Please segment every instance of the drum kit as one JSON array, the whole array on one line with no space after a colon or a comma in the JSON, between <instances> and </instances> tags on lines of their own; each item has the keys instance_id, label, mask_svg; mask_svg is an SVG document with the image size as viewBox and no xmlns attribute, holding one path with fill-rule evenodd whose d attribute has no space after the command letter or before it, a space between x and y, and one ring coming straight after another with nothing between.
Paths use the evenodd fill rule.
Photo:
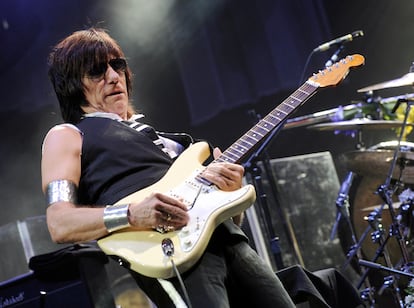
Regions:
<instances>
[{"instance_id":1,"label":"drum kit","mask_svg":"<svg viewBox=\"0 0 414 308\"><path fill-rule=\"evenodd\" d=\"M305 126L312 130L350 133L357 139L356 150L347 152L338 157L348 172L341 184L336 202L337 216L331 235L332 240L337 232L347 258L342 268L352 265L360 276L357 287L361 292L361 296L374 307L375 302L387 289L396 305L403 307L403 290L414 277L414 264L411 258L414 251L411 243L414 224L414 143L407 142L406 138L414 124L409 121L411 108L411 104L414 100L414 93L382 99L373 97L373 91L397 87L414 85L414 73L410 72L400 78L372 85L358 90L369 97L365 101L287 120L284 129ZM365 131L394 129L398 136L397 140L386 141L366 148L362 136ZM378 278L380 272L380 283L373 280ZM397 117L397 109L401 111Z\"/></svg>"}]
</instances>

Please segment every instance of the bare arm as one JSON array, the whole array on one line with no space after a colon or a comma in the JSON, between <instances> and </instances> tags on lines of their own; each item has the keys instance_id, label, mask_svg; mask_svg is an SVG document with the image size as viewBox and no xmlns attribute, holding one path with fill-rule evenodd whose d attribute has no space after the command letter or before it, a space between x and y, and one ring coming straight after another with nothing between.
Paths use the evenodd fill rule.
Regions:
<instances>
[{"instance_id":1,"label":"bare arm","mask_svg":"<svg viewBox=\"0 0 414 308\"><path fill-rule=\"evenodd\" d=\"M81 160L82 138L79 132L72 128L65 126L58 126L50 130L44 141L41 167L42 177L42 188L44 192L49 183L56 180L70 180L78 187L81 173ZM87 205L79 205L68 202L56 202L48 207L46 214L48 227L53 241L58 242L79 242L97 239L108 234L103 221L103 207L91 207ZM139 203L132 203L129 208L129 223L137 229L147 229L159 225L167 225L177 228L184 226L189 220L186 206L180 201L159 193L154 193Z\"/></svg>"},{"instance_id":2,"label":"bare arm","mask_svg":"<svg viewBox=\"0 0 414 308\"><path fill-rule=\"evenodd\" d=\"M67 180L72 181L78 187L81 171L81 158L82 138L80 133L73 128L66 126L56 126L49 131L44 141L41 166L42 180L42 188L44 192L49 183L56 180ZM97 238L106 234L106 230L103 221L103 208L77 207L74 203L66 202L57 202L49 206L46 213L49 231L53 240L57 242L74 242L85 241Z\"/></svg>"}]
</instances>

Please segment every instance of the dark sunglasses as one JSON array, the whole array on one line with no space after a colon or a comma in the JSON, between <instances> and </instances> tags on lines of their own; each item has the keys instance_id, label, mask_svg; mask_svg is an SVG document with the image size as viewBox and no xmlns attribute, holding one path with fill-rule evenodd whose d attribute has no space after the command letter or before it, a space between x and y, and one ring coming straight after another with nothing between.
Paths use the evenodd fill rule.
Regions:
<instances>
[{"instance_id":1,"label":"dark sunglasses","mask_svg":"<svg viewBox=\"0 0 414 308\"><path fill-rule=\"evenodd\" d=\"M94 79L98 79L103 77L107 70L108 66L108 65L112 67L112 69L119 73L121 72L125 72L127 67L127 63L125 59L121 58L115 58L108 61L109 62L98 63L94 64L91 69L87 72L87 77Z\"/></svg>"}]
</instances>

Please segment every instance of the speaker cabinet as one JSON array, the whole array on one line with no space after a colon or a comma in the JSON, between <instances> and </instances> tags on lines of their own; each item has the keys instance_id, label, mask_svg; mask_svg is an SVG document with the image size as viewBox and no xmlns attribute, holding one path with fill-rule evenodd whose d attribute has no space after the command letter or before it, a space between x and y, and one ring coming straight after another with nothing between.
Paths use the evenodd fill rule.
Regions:
<instances>
[{"instance_id":1,"label":"speaker cabinet","mask_svg":"<svg viewBox=\"0 0 414 308\"><path fill-rule=\"evenodd\" d=\"M46 216L34 216L18 221L9 223L0 227L0 243L2 250L0 257L0 307L103 307L108 304L110 308L116 305L123 308L136 307L152 307L152 303L138 287L127 270L111 259L105 264L96 263L92 261L83 260L80 264L84 269L76 279L39 279L29 268L28 264L30 259L35 256L55 252L71 245L56 244L51 241L46 222ZM59 270L66 270L63 268L58 270L51 270L51 274L55 273L59 276ZM107 298L109 292L114 299Z\"/></svg>"},{"instance_id":2,"label":"speaker cabinet","mask_svg":"<svg viewBox=\"0 0 414 308\"><path fill-rule=\"evenodd\" d=\"M7 280L17 276L23 275L30 272L28 265L28 261L33 256L50 252L60 249L70 245L59 244L53 243L51 239L47 227L45 215L40 215L9 223L0 227L0 244L2 251L0 255L0 281Z\"/></svg>"},{"instance_id":3,"label":"speaker cabinet","mask_svg":"<svg viewBox=\"0 0 414 308\"><path fill-rule=\"evenodd\" d=\"M28 273L0 283L0 307L17 307L21 308L44 307L44 308L51 307L82 307L86 308L91 307L95 307L92 301L84 282L78 279L62 281L45 281L37 279L33 273Z\"/></svg>"},{"instance_id":4,"label":"speaker cabinet","mask_svg":"<svg viewBox=\"0 0 414 308\"><path fill-rule=\"evenodd\" d=\"M268 164L261 162L257 164L260 172L259 176L254 172L247 172L246 177L249 182L255 184L258 196L253 209L258 218L256 224L252 224L251 215L248 215L247 222L248 226L244 226L247 233L261 233L264 239L262 244L255 239L254 244L259 251L264 251L268 254L272 266L276 269L280 269L280 263L285 267L297 264L301 264L311 271L332 267L340 267L346 260L337 236L332 240L330 238L336 218L336 200L340 186L333 160L329 151L310 154L270 160ZM264 244L264 249L256 246ZM275 245L274 237L278 238ZM261 183L264 189L259 189ZM277 261L279 256L281 260Z\"/></svg>"}]
</instances>

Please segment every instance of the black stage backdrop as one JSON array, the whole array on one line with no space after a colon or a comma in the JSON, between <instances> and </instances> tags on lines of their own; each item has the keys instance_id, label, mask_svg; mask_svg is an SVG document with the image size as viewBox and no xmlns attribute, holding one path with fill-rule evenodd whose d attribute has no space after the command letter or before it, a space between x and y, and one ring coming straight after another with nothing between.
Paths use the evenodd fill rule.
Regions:
<instances>
[{"instance_id":1,"label":"black stage backdrop","mask_svg":"<svg viewBox=\"0 0 414 308\"><path fill-rule=\"evenodd\" d=\"M305 115L362 101L365 97L356 89L400 77L407 73L414 57L412 36L414 3L410 1L391 2L384 0L350 1L266 0L252 1L242 0L142 1L20 0L5 0L0 3L0 79L1 85L0 112L1 124L0 169L1 175L0 195L2 199L0 225L44 214L44 202L40 186L40 163L42 139L50 127L61 122L56 99L47 78L46 58L51 48L57 41L73 31L93 25L105 28L116 38L124 49L135 76L133 99L135 106L144 113L149 123L163 131L186 131L198 138L205 138L224 149L251 127L257 116L264 116L294 91L306 79L321 69L336 50L335 48L311 55L312 50L319 45L340 36L359 30L364 31L364 36L346 44L339 57L358 52L366 57L366 65L355 70L335 88L323 89L293 116ZM341 154L355 149L356 141L352 136L300 127L283 130L274 138L268 149L271 159L325 151L329 151L335 160L339 178L347 171L337 159ZM370 146L382 141L396 139L396 132L377 130L364 133L365 145ZM412 92L411 86L379 91L375 95L385 98Z\"/></svg>"}]
</instances>

